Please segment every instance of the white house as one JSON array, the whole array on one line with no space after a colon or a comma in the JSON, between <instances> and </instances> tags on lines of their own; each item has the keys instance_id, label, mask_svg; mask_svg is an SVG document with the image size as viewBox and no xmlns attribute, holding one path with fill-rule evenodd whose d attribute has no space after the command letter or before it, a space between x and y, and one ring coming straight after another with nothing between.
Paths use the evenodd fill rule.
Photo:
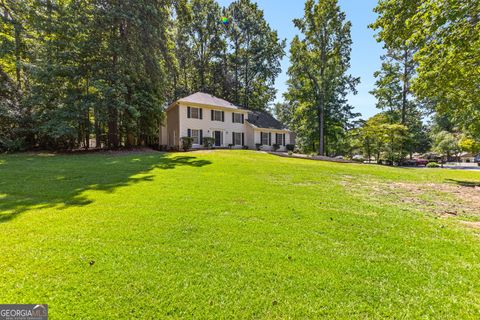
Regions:
<instances>
[{"instance_id":1,"label":"white house","mask_svg":"<svg viewBox=\"0 0 480 320\"><path fill-rule=\"evenodd\" d=\"M181 137L193 137L193 148L203 148L203 137L213 137L215 142L214 146L220 148L232 146L234 148L242 148L246 146L250 149L255 149L257 144L261 144L263 150L272 150L274 144L278 144L281 150L285 150L287 144L295 144L294 134L268 113L263 111L252 111L235 105L227 101L205 93L198 92L173 103L166 109L166 125L161 131L161 137L162 144L172 148L181 147Z\"/></svg>"}]
</instances>

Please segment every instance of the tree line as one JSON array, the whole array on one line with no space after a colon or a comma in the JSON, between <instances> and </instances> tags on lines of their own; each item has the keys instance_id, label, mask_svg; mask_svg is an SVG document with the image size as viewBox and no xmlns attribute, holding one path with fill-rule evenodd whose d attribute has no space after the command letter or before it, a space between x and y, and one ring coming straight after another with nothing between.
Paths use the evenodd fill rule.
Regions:
<instances>
[{"instance_id":1,"label":"tree line","mask_svg":"<svg viewBox=\"0 0 480 320\"><path fill-rule=\"evenodd\" d=\"M302 35L294 38L291 44L288 90L285 96L285 103L275 105L276 114L298 134L297 142L304 152L316 152L322 155L350 155L357 153L398 162L407 156L432 150L446 155L445 146L474 153L480 150L480 3L475 0L379 0L374 10L379 17L368 27L376 31L376 40L382 43L385 50L381 68L374 74L377 80L371 93L376 97L379 114L365 121L360 119L346 100L346 93L354 92L359 79L349 75L351 40L350 34L351 24L339 7L337 0L306 0L304 17L293 22Z\"/></svg>"},{"instance_id":2,"label":"tree line","mask_svg":"<svg viewBox=\"0 0 480 320\"><path fill-rule=\"evenodd\" d=\"M237 0L224 8L214 0L157 0L153 1L113 0L0 0L0 151L35 147L61 149L88 148L93 145L110 148L157 144L165 106L181 97L197 91L204 91L252 109L266 109L275 97L274 81L281 71L280 62L286 52L286 44L270 26L254 0ZM446 145L476 152L480 143L480 3L475 0L379 0L374 10L378 17L370 26L385 49L380 70L375 72L376 82L371 94L376 97L379 114L364 121L348 102L347 95L355 92L360 79L350 74L351 24L336 0L305 0L303 16L292 21L299 33L290 43L287 91L284 95L284 103L275 104L274 113L297 134L297 143L302 151L334 156L361 153L398 161L410 155L431 150L443 150Z\"/></svg>"},{"instance_id":3,"label":"tree line","mask_svg":"<svg viewBox=\"0 0 480 320\"><path fill-rule=\"evenodd\" d=\"M164 117L164 107L178 98L197 91L202 91L222 97L240 105L254 109L263 109L275 98L274 80L281 71L279 62L284 55L285 43L269 25L257 4L249 0L237 0L224 9L214 0L157 0L153 1L113 0L0 0L0 150L16 150L33 147L60 149L88 148L92 145L112 148L158 144L159 129Z\"/></svg>"}]
</instances>

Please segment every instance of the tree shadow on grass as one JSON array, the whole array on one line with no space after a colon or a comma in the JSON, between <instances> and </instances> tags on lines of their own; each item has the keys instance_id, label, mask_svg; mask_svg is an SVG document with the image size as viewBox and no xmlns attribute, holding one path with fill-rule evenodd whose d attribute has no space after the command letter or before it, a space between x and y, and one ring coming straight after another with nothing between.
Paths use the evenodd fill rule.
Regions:
<instances>
[{"instance_id":1,"label":"tree shadow on grass","mask_svg":"<svg viewBox=\"0 0 480 320\"><path fill-rule=\"evenodd\" d=\"M445 180L447 183L451 183L464 187L469 187L471 188L480 187L480 182L476 181L465 181L453 179L447 179Z\"/></svg>"},{"instance_id":2,"label":"tree shadow on grass","mask_svg":"<svg viewBox=\"0 0 480 320\"><path fill-rule=\"evenodd\" d=\"M61 155L57 156L45 155L32 155L22 154L3 157L0 161L0 223L8 222L27 210L51 208L61 206L67 207L88 205L93 202L80 194L88 190L98 190L108 192L112 192L117 188L143 182L153 181L154 176L147 173L154 169L171 170L181 166L202 167L212 163L206 160L200 160L192 156L171 156L165 153L146 153L131 155L126 154L114 155L97 154L77 155Z\"/></svg>"}]
</instances>

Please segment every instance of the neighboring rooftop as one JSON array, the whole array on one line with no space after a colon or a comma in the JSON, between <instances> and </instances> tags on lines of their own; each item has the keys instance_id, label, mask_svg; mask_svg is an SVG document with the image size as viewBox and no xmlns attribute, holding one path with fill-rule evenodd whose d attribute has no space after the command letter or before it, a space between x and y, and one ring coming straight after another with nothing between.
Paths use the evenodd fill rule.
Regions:
<instances>
[{"instance_id":1,"label":"neighboring rooftop","mask_svg":"<svg viewBox=\"0 0 480 320\"><path fill-rule=\"evenodd\" d=\"M247 121L254 126L260 128L270 129L283 130L288 130L283 124L276 119L269 113L265 111L252 111L248 114L248 118Z\"/></svg>"},{"instance_id":2,"label":"neighboring rooftop","mask_svg":"<svg viewBox=\"0 0 480 320\"><path fill-rule=\"evenodd\" d=\"M227 101L209 94L201 92L197 92L189 96L179 99L178 102L189 103L194 103L204 105L213 106L232 109L244 109L231 103Z\"/></svg>"}]
</instances>

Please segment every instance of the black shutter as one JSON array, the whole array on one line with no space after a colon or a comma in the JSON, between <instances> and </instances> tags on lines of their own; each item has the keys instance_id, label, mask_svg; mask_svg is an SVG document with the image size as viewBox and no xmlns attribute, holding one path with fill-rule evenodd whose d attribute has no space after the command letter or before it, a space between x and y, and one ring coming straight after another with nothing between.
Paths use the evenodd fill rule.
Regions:
<instances>
[{"instance_id":1,"label":"black shutter","mask_svg":"<svg viewBox=\"0 0 480 320\"><path fill-rule=\"evenodd\" d=\"M187 136L190 137L191 137L191 129L188 129L187 132Z\"/></svg>"},{"instance_id":2,"label":"black shutter","mask_svg":"<svg viewBox=\"0 0 480 320\"><path fill-rule=\"evenodd\" d=\"M203 119L203 108L200 108L199 111L199 115L200 119Z\"/></svg>"},{"instance_id":3,"label":"black shutter","mask_svg":"<svg viewBox=\"0 0 480 320\"><path fill-rule=\"evenodd\" d=\"M191 118L191 107L187 107L187 118Z\"/></svg>"},{"instance_id":4,"label":"black shutter","mask_svg":"<svg viewBox=\"0 0 480 320\"><path fill-rule=\"evenodd\" d=\"M283 136L283 146L286 146L286 142L285 139L286 135L284 133Z\"/></svg>"},{"instance_id":5,"label":"black shutter","mask_svg":"<svg viewBox=\"0 0 480 320\"><path fill-rule=\"evenodd\" d=\"M200 130L200 139L199 144L202 145L203 143L203 130Z\"/></svg>"},{"instance_id":6,"label":"black shutter","mask_svg":"<svg viewBox=\"0 0 480 320\"><path fill-rule=\"evenodd\" d=\"M271 146L272 139L271 138L271 132L268 133L269 146Z\"/></svg>"},{"instance_id":7,"label":"black shutter","mask_svg":"<svg viewBox=\"0 0 480 320\"><path fill-rule=\"evenodd\" d=\"M224 120L224 115L225 115L224 111L222 111L222 122L224 122L225 118Z\"/></svg>"},{"instance_id":8,"label":"black shutter","mask_svg":"<svg viewBox=\"0 0 480 320\"><path fill-rule=\"evenodd\" d=\"M244 114L242 114L241 117L242 121L241 119L243 125L244 123Z\"/></svg>"},{"instance_id":9,"label":"black shutter","mask_svg":"<svg viewBox=\"0 0 480 320\"><path fill-rule=\"evenodd\" d=\"M211 121L215 120L214 119L214 110L211 110Z\"/></svg>"},{"instance_id":10,"label":"black shutter","mask_svg":"<svg viewBox=\"0 0 480 320\"><path fill-rule=\"evenodd\" d=\"M234 120L235 113L232 112L232 123L236 122L235 121L235 118Z\"/></svg>"},{"instance_id":11,"label":"black shutter","mask_svg":"<svg viewBox=\"0 0 480 320\"><path fill-rule=\"evenodd\" d=\"M275 144L278 144L278 138L279 134L276 133L275 136Z\"/></svg>"},{"instance_id":12,"label":"black shutter","mask_svg":"<svg viewBox=\"0 0 480 320\"><path fill-rule=\"evenodd\" d=\"M244 143L244 134L242 131L242 146L246 145ZM243 117L243 116L242 115L242 117Z\"/></svg>"}]
</instances>

